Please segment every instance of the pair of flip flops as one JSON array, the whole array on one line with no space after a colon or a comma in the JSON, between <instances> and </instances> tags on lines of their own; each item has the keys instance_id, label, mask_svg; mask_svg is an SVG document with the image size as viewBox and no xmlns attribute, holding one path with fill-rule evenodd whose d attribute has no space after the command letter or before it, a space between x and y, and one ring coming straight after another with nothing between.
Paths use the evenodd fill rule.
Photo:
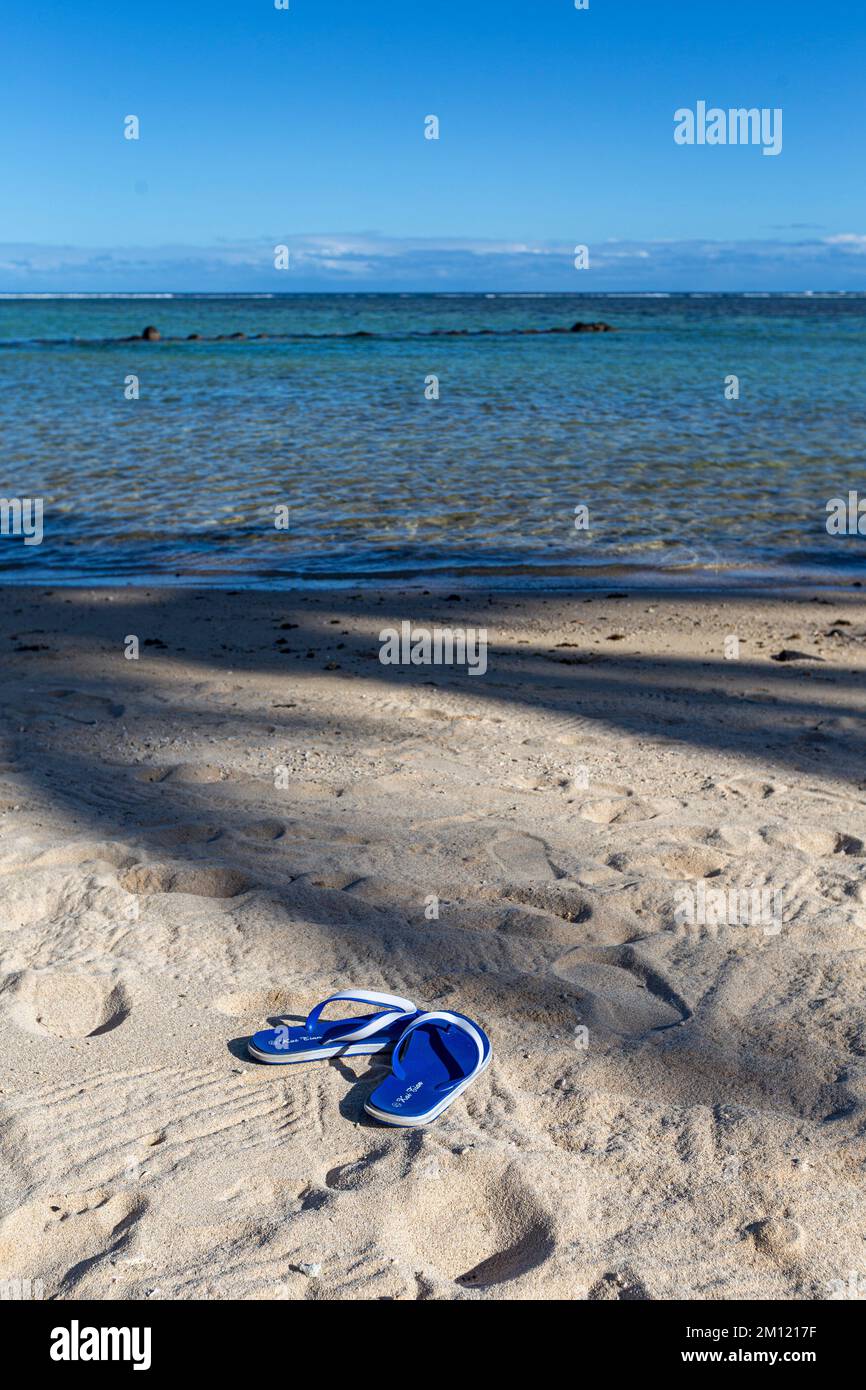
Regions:
<instances>
[{"instance_id":1,"label":"pair of flip flops","mask_svg":"<svg viewBox=\"0 0 866 1390\"><path fill-rule=\"evenodd\" d=\"M303 1025L295 1027L282 1026L255 1033L247 1044L251 1057L266 1063L298 1064L340 1056L371 1055L391 1050L391 1071L365 1103L365 1112L386 1124L397 1126L426 1125L442 1114L490 1063L492 1052L490 1041L479 1025L463 1015L448 1011L421 1012L412 1001L393 995L360 989L350 989L336 993L314 1007ZM362 1017L323 1020L324 1007L338 1001L380 1005L378 1012Z\"/></svg>"}]
</instances>

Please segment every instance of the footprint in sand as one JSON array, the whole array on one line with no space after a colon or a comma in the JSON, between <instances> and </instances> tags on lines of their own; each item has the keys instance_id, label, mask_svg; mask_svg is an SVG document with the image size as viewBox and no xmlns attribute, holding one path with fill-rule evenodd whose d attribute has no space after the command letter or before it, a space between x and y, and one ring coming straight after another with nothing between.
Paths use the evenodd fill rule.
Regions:
<instances>
[{"instance_id":1,"label":"footprint in sand","mask_svg":"<svg viewBox=\"0 0 866 1390\"><path fill-rule=\"evenodd\" d=\"M280 820L265 818L250 823L238 829L235 833L240 837L262 842L272 842L283 837L285 833L285 826Z\"/></svg>"},{"instance_id":2,"label":"footprint in sand","mask_svg":"<svg viewBox=\"0 0 866 1390\"><path fill-rule=\"evenodd\" d=\"M500 1162L480 1153L466 1153L449 1165L441 1156L431 1167L431 1155L418 1151L406 1203L389 1205L382 1237L383 1245L417 1270L425 1269L466 1288L487 1288L516 1279L544 1263L555 1249L554 1220L512 1165L503 1169ZM411 1222L405 1221L404 1210L412 1210Z\"/></svg>"},{"instance_id":3,"label":"footprint in sand","mask_svg":"<svg viewBox=\"0 0 866 1390\"><path fill-rule=\"evenodd\" d=\"M481 899L495 904L497 911L489 915L484 925L503 935L521 937L549 945L599 944L607 945L624 943L642 931L641 924L623 893L634 885L621 884L620 876L607 873L603 887L575 882L564 879L508 883L484 889L479 895Z\"/></svg>"},{"instance_id":4,"label":"footprint in sand","mask_svg":"<svg viewBox=\"0 0 866 1390\"><path fill-rule=\"evenodd\" d=\"M529 880L554 879L563 877L563 872L551 863L549 846L539 837L521 833L496 835L487 848L492 859L513 878Z\"/></svg>"},{"instance_id":5,"label":"footprint in sand","mask_svg":"<svg viewBox=\"0 0 866 1390\"><path fill-rule=\"evenodd\" d=\"M229 1017L256 1021L256 1027L262 1027L261 1020L270 1017L292 1017L294 1013L291 1003L291 991L285 987L272 989L232 992L223 994L213 1001L213 1008Z\"/></svg>"},{"instance_id":6,"label":"footprint in sand","mask_svg":"<svg viewBox=\"0 0 866 1390\"><path fill-rule=\"evenodd\" d=\"M124 706L105 697L73 689L52 689L37 695L28 690L26 698L13 697L13 701L6 709L8 715L23 716L27 718L62 718L74 723L91 725L104 718L118 719L124 712Z\"/></svg>"},{"instance_id":7,"label":"footprint in sand","mask_svg":"<svg viewBox=\"0 0 866 1390\"><path fill-rule=\"evenodd\" d=\"M590 1029L630 1037L643 1037L655 1031L678 1025L690 1016L689 1008L662 977L643 962L632 947L587 949L578 947L564 954L554 965L554 973L573 987L577 996L578 1022Z\"/></svg>"},{"instance_id":8,"label":"footprint in sand","mask_svg":"<svg viewBox=\"0 0 866 1390\"><path fill-rule=\"evenodd\" d=\"M148 830L148 836L154 843L168 847L178 845L211 843L224 833L221 827L213 824L201 823L191 823L189 824L167 825Z\"/></svg>"},{"instance_id":9,"label":"footprint in sand","mask_svg":"<svg viewBox=\"0 0 866 1390\"><path fill-rule=\"evenodd\" d=\"M728 857L708 847L699 845L661 845L655 850L616 851L606 858L605 863L623 874L658 876L660 870L670 880L696 880L716 875L728 865Z\"/></svg>"},{"instance_id":10,"label":"footprint in sand","mask_svg":"<svg viewBox=\"0 0 866 1390\"><path fill-rule=\"evenodd\" d=\"M535 908L570 923L581 923L589 920L593 914L593 901L590 895L574 884L553 881L544 883L518 883L509 885L494 894L497 900L504 896L513 902Z\"/></svg>"},{"instance_id":11,"label":"footprint in sand","mask_svg":"<svg viewBox=\"0 0 866 1390\"><path fill-rule=\"evenodd\" d=\"M121 886L129 892L141 895L168 893L179 893L219 899L235 897L252 887L251 881L239 871L224 867L199 865L139 864L127 871L120 879Z\"/></svg>"},{"instance_id":12,"label":"footprint in sand","mask_svg":"<svg viewBox=\"0 0 866 1390\"><path fill-rule=\"evenodd\" d=\"M627 797L601 798L590 800L581 805L579 812L581 818L600 825L619 824L631 824L655 818L661 811L656 803L628 796Z\"/></svg>"},{"instance_id":13,"label":"footprint in sand","mask_svg":"<svg viewBox=\"0 0 866 1390\"><path fill-rule=\"evenodd\" d=\"M39 1278L44 1281L46 1297L69 1292L86 1279L91 1267L95 1269L101 1296L105 1297L104 1289L106 1258L125 1249L146 1207L142 1201L124 1193L111 1196L107 1191L97 1190L89 1193L61 1194L32 1201L14 1210L0 1222L0 1279L19 1278Z\"/></svg>"},{"instance_id":14,"label":"footprint in sand","mask_svg":"<svg viewBox=\"0 0 866 1390\"><path fill-rule=\"evenodd\" d=\"M742 856L748 854L760 854L763 849L763 842L757 832L749 828L726 822L715 826L691 826L689 832L692 839L729 854Z\"/></svg>"},{"instance_id":15,"label":"footprint in sand","mask_svg":"<svg viewBox=\"0 0 866 1390\"><path fill-rule=\"evenodd\" d=\"M810 856L814 855L825 856L837 854L859 856L864 854L864 842L860 839L837 830L802 825L785 824L777 826L765 827L759 831L763 842L775 849L786 850L793 849Z\"/></svg>"},{"instance_id":16,"label":"footprint in sand","mask_svg":"<svg viewBox=\"0 0 866 1390\"><path fill-rule=\"evenodd\" d=\"M776 1263L795 1263L803 1258L803 1231L793 1219L775 1215L757 1220L748 1226L745 1233L752 1238L757 1251Z\"/></svg>"},{"instance_id":17,"label":"footprint in sand","mask_svg":"<svg viewBox=\"0 0 866 1390\"><path fill-rule=\"evenodd\" d=\"M671 878L678 880L696 880L714 876L722 871L729 862L728 857L709 847L692 845L684 845L679 847L664 850L658 854L658 863Z\"/></svg>"},{"instance_id":18,"label":"footprint in sand","mask_svg":"<svg viewBox=\"0 0 866 1390\"><path fill-rule=\"evenodd\" d=\"M9 1012L14 1022L25 1031L38 1036L52 1036L58 1038L91 1037L107 1033L122 1024L131 1010L124 986L115 979L69 972L28 970L17 976L5 990L10 999Z\"/></svg>"},{"instance_id":19,"label":"footprint in sand","mask_svg":"<svg viewBox=\"0 0 866 1390\"><path fill-rule=\"evenodd\" d=\"M164 780L171 782L193 785L210 785L224 780L224 772L219 766L207 764L183 764L169 768Z\"/></svg>"}]
</instances>

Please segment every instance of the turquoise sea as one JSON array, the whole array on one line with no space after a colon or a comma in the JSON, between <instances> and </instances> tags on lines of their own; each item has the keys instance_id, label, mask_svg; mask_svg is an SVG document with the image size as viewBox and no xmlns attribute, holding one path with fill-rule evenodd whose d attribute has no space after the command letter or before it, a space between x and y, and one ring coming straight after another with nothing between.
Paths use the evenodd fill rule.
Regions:
<instances>
[{"instance_id":1,"label":"turquoise sea","mask_svg":"<svg viewBox=\"0 0 866 1390\"><path fill-rule=\"evenodd\" d=\"M0 535L0 579L59 584L186 582L273 587L368 582L557 586L585 580L720 582L855 579L863 575L866 536L827 534L826 502L857 488L866 499L866 295L369 295L0 298L0 498L43 498L44 539L26 547L19 535ZM607 321L616 333L531 333L578 321ZM160 342L122 341L150 324L159 328ZM588 507L589 529L574 529L578 506ZM739 378L739 399L725 399L725 380ZM288 529L274 527L277 507L288 508ZM138 377L138 399L129 399L129 377Z\"/></svg>"}]
</instances>

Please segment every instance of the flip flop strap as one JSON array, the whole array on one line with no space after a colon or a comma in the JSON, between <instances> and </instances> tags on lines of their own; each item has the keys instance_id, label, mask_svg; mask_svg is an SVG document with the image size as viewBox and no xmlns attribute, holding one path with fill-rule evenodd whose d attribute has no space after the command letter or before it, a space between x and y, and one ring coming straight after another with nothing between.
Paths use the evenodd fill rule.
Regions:
<instances>
[{"instance_id":1,"label":"flip flop strap","mask_svg":"<svg viewBox=\"0 0 866 1390\"><path fill-rule=\"evenodd\" d=\"M394 1049L392 1060L392 1073L401 1080L405 1080L407 1075L403 1067L401 1058L406 1041L411 1033L420 1026L430 1023L439 1023L459 1029L472 1038L477 1048L478 1056L472 1075L478 1068L484 1059L484 1045L480 1033L469 1021L455 1014L445 1011L435 1011L421 1014L409 1024L401 1035Z\"/></svg>"},{"instance_id":2,"label":"flip flop strap","mask_svg":"<svg viewBox=\"0 0 866 1390\"><path fill-rule=\"evenodd\" d=\"M386 1005L386 1009L370 1016L357 1028L351 1031L331 1036L330 1041L356 1041L373 1035L395 1021L399 1015L413 1015L416 1011L416 1005L410 1000L394 995L360 989L348 989L334 994L315 1006L308 1016L306 1023L306 1032L311 1033L317 1024L324 1008L332 1002L345 1001Z\"/></svg>"}]
</instances>

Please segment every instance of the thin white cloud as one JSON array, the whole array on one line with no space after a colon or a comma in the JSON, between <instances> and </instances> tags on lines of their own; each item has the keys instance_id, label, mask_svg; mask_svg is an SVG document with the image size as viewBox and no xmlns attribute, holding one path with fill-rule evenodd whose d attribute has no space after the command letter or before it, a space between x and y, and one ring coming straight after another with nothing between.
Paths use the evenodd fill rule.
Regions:
<instances>
[{"instance_id":1,"label":"thin white cloud","mask_svg":"<svg viewBox=\"0 0 866 1390\"><path fill-rule=\"evenodd\" d=\"M861 253L866 252L866 235L851 233L841 233L824 239L827 244L849 247L857 253Z\"/></svg>"},{"instance_id":2,"label":"thin white cloud","mask_svg":"<svg viewBox=\"0 0 866 1390\"><path fill-rule=\"evenodd\" d=\"M0 292L26 292L171 290L176 291L286 291L338 288L409 291L431 289L575 292L689 289L866 289L866 235L850 231L795 240L722 241L709 239L640 241L615 239L589 246L590 270L575 270L573 243L463 238L396 238L370 233L281 234L240 242L223 241L211 246L170 245L147 247L93 248L35 245L0 245ZM274 270L274 248L288 245L292 268L287 272Z\"/></svg>"}]
</instances>

